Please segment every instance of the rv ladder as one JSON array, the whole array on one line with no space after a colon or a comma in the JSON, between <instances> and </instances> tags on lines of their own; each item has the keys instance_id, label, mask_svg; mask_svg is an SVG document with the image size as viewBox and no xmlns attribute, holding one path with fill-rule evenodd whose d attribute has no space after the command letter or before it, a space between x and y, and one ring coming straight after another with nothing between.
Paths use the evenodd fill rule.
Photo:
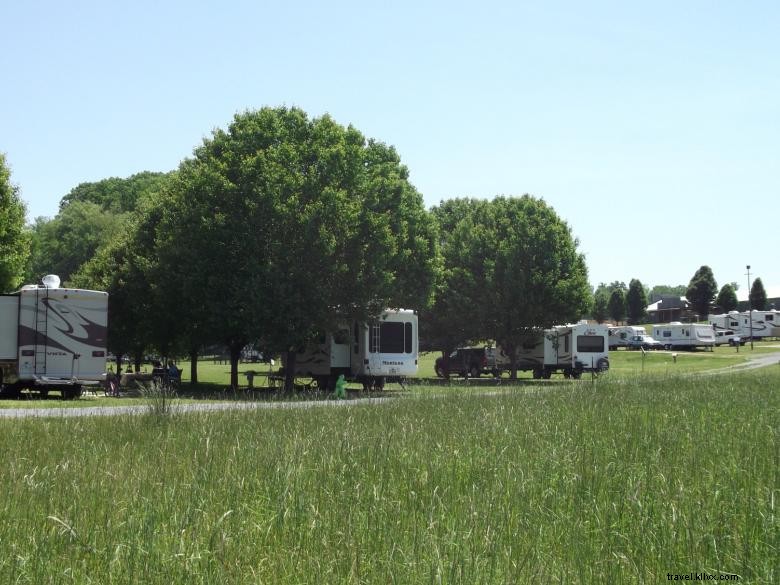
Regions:
<instances>
[{"instance_id":1,"label":"rv ladder","mask_svg":"<svg viewBox=\"0 0 780 585\"><path fill-rule=\"evenodd\" d=\"M41 302L40 293L40 287L36 291L35 318L34 359L34 373L44 375L47 373L47 361L48 303ZM45 288L46 293L42 300L48 299L48 288Z\"/></svg>"}]
</instances>

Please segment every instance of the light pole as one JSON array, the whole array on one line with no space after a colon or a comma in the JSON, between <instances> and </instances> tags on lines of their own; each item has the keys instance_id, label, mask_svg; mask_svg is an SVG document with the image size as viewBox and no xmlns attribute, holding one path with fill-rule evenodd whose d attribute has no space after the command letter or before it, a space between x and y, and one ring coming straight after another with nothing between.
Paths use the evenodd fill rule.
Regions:
<instances>
[{"instance_id":1,"label":"light pole","mask_svg":"<svg viewBox=\"0 0 780 585\"><path fill-rule=\"evenodd\" d=\"M748 287L749 315L751 350L755 349L754 348L753 341L753 335L752 312L752 301L750 293L751 292L750 283L750 265L746 266L747 271Z\"/></svg>"}]
</instances>

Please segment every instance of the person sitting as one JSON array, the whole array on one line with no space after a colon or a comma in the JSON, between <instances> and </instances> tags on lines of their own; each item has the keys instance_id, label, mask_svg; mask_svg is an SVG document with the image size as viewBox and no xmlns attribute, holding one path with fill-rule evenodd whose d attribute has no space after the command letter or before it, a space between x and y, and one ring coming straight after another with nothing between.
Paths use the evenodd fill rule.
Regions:
<instances>
[{"instance_id":1,"label":"person sitting","mask_svg":"<svg viewBox=\"0 0 780 585\"><path fill-rule=\"evenodd\" d=\"M180 379L180 370L176 366L174 361L170 361L168 365L167 374L170 382L178 382Z\"/></svg>"}]
</instances>

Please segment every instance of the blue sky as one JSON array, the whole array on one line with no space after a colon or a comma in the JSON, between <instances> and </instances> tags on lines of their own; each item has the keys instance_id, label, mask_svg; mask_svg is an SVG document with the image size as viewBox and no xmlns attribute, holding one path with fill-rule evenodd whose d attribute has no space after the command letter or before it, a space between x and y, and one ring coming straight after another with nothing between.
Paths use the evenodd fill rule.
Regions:
<instances>
[{"instance_id":1,"label":"blue sky","mask_svg":"<svg viewBox=\"0 0 780 585\"><path fill-rule=\"evenodd\" d=\"M81 182L175 168L213 129L227 126L234 113L269 105L299 106L315 117L329 112L341 124L353 124L367 136L395 146L429 207L451 197L531 194L546 199L569 224L587 258L591 283L638 278L645 284L686 284L701 264L711 266L719 285L732 280L747 288L746 265L780 296L778 179L780 131L780 4L773 2L495 2L355 1L307 2L89 2L5 2L0 9L0 145L28 207L29 218L55 215L60 198Z\"/></svg>"}]
</instances>

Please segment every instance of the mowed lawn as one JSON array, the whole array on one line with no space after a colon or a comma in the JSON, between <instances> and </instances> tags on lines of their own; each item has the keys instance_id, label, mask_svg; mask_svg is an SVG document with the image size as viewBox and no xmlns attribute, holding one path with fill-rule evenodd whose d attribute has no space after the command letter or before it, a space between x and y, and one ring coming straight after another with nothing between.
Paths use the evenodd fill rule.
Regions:
<instances>
[{"instance_id":1,"label":"mowed lawn","mask_svg":"<svg viewBox=\"0 0 780 585\"><path fill-rule=\"evenodd\" d=\"M780 373L774 367L733 376L606 376L588 383L530 384L487 392L473 388L444 393L419 391L384 404L213 413L66 419L0 420L0 449L3 461L0 583L525 583L666 582L670 573L736 574L749 583L778 583L780 480Z\"/></svg>"}]
</instances>

